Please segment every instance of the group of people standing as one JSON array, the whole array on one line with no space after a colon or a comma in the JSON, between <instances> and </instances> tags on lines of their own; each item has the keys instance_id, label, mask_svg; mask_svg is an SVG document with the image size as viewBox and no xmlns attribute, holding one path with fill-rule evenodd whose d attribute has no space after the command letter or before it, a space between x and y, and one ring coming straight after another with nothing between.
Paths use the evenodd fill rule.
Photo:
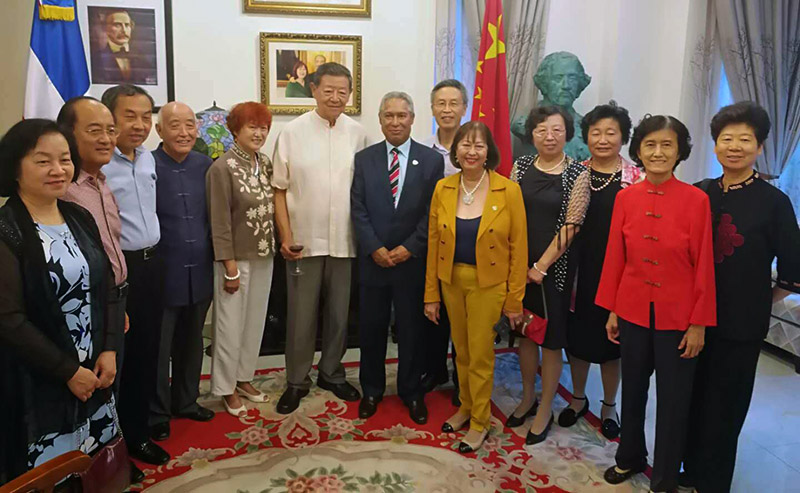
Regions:
<instances>
[{"instance_id":1,"label":"group of people standing","mask_svg":"<svg viewBox=\"0 0 800 493\"><path fill-rule=\"evenodd\" d=\"M621 436L616 464L605 472L607 482L620 483L647 466L643 424L650 376L656 371L658 404L652 491L673 491L680 480L704 493L730 489L737 441L749 405L761 339L765 336L772 299L800 290L800 233L789 198L759 178L753 167L771 126L764 110L748 101L723 108L710 124L724 176L692 186L676 180L672 171L690 155L691 141L687 128L673 116L647 116L634 128L627 111L613 102L595 107L579 124L592 158L578 163L563 152L577 128L570 113L554 105L533 108L525 130L538 154L517 158L509 180L495 171L501 158L488 127L476 121L461 125L468 103L466 88L456 80L441 81L431 91L431 106L439 130L424 144L411 139L415 103L406 92L390 92L380 101L379 120L385 140L368 147L364 128L343 113L352 92L352 75L338 63L318 65L309 87L317 108L285 125L271 159L261 152L273 122L267 106L250 101L234 106L226 119L235 144L215 161L192 150L198 135L194 112L185 104L172 102L159 109L155 127L163 142L152 152L142 147L153 121L153 99L137 85L113 86L101 98L81 97L67 101L56 122L25 119L0 139L0 194L10 197L0 214L0 343L4 405L0 438L0 483L71 449L92 453L123 431L132 458L163 465L170 455L154 442L169 438L171 417L208 421L215 413L197 404L203 347L201 330L213 300L212 391L234 417L247 412L242 399L264 403L269 398L253 384L277 252L287 260L287 388L276 404L277 413L292 414L309 392L319 314L322 318L322 352L316 384L344 401L360 401L358 415L365 420L377 412L386 388L385 355L392 311L399 341L398 392L414 423L427 423L426 393L449 380L447 361L452 337L456 412L441 425L445 433L469 428L458 448L464 454L479 449L489 432L496 323L503 317L521 335L519 353L524 393L507 426L528 426L527 445L543 442L555 420L552 407L566 349L573 377L572 400L556 419L561 427L573 426L590 408L585 386L590 363L602 365L602 434L611 439ZM361 393L347 381L343 366L353 258L358 264ZM771 262L778 257L778 284L771 283ZM541 366L542 394L537 400L534 378ZM621 422L616 401L620 380L623 388ZM630 163L620 150L630 140Z\"/></svg>"}]
</instances>

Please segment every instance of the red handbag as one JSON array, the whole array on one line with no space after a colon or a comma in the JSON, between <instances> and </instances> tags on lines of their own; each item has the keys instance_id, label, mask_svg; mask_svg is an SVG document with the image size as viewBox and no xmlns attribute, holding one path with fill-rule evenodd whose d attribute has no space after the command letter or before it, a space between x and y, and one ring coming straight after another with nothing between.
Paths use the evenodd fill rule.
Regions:
<instances>
[{"instance_id":1,"label":"red handbag","mask_svg":"<svg viewBox=\"0 0 800 493\"><path fill-rule=\"evenodd\" d=\"M102 447L92 456L90 467L84 472L79 474L83 493L112 493L123 492L129 487L131 475L130 460L125 442L117 415L115 402L110 398L107 402L109 404L113 419L118 431L118 436Z\"/></svg>"},{"instance_id":2,"label":"red handbag","mask_svg":"<svg viewBox=\"0 0 800 493\"><path fill-rule=\"evenodd\" d=\"M541 345L544 341L546 333L548 317L544 286L541 286L545 318L539 316L532 312L526 309L523 310L523 320L514 330L514 332L535 342L536 344Z\"/></svg>"}]
</instances>

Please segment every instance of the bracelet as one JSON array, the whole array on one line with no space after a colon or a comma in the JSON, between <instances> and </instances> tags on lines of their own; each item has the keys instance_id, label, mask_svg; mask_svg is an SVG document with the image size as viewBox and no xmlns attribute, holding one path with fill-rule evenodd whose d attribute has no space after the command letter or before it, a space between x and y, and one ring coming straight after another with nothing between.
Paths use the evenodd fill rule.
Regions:
<instances>
[{"instance_id":1,"label":"bracelet","mask_svg":"<svg viewBox=\"0 0 800 493\"><path fill-rule=\"evenodd\" d=\"M535 264L534 262L533 267L536 271L544 276L546 276L548 275L547 272L543 271L539 269L536 263Z\"/></svg>"},{"instance_id":2,"label":"bracelet","mask_svg":"<svg viewBox=\"0 0 800 493\"><path fill-rule=\"evenodd\" d=\"M237 267L237 272L235 276L229 276L226 274L224 274L224 279L227 281L234 281L239 279L240 277L240 272Z\"/></svg>"}]
</instances>

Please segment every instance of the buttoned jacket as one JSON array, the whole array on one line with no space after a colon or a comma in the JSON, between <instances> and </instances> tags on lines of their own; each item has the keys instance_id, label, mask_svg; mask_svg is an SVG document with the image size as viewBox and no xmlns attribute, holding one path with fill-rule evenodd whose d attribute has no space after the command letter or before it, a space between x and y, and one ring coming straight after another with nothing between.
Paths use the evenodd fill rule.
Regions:
<instances>
[{"instance_id":1,"label":"buttoned jacket","mask_svg":"<svg viewBox=\"0 0 800 493\"><path fill-rule=\"evenodd\" d=\"M478 285L483 288L507 282L507 293L504 309L516 313L521 312L526 282L527 264L527 227L525 210L520 187L515 183L493 171L489 171L489 188L479 226L476 244L476 261ZM461 172L438 181L433 196L430 208L426 278L425 303L441 301L438 281L451 284L455 246L455 229L457 204Z\"/></svg>"},{"instance_id":2,"label":"buttoned jacket","mask_svg":"<svg viewBox=\"0 0 800 493\"><path fill-rule=\"evenodd\" d=\"M716 297L710 205L707 195L698 189L673 177L658 186L646 180L621 190L616 196L605 259L596 299L596 304L617 314L620 318L641 326L650 327L650 302L655 306L655 329L685 331L690 324L712 326L716 324Z\"/></svg>"}]
</instances>

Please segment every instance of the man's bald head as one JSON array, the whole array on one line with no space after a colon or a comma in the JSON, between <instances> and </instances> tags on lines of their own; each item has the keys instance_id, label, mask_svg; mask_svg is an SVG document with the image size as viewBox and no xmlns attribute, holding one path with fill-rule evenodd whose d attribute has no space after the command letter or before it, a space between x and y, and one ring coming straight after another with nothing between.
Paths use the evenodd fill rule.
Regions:
<instances>
[{"instance_id":1,"label":"man's bald head","mask_svg":"<svg viewBox=\"0 0 800 493\"><path fill-rule=\"evenodd\" d=\"M197 138L197 127L195 114L189 106L181 102L170 102L161 107L157 117L156 130L163 142L163 148L168 155L178 162L182 162L193 148Z\"/></svg>"}]
</instances>

